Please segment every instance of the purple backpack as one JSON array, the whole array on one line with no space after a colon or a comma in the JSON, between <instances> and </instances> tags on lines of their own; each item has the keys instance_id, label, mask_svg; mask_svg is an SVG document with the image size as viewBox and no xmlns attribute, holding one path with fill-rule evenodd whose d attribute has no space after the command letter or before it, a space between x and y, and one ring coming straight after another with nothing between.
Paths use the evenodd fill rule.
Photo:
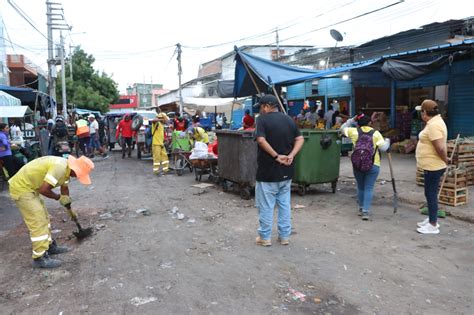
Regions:
<instances>
[{"instance_id":1,"label":"purple backpack","mask_svg":"<svg viewBox=\"0 0 474 315\"><path fill-rule=\"evenodd\" d=\"M362 172L366 172L370 170L374 163L375 150L373 142L373 137L374 131L373 129L366 133L362 131L360 127L357 128L358 134L358 139L356 142L354 150L351 156L351 160L354 168Z\"/></svg>"}]
</instances>

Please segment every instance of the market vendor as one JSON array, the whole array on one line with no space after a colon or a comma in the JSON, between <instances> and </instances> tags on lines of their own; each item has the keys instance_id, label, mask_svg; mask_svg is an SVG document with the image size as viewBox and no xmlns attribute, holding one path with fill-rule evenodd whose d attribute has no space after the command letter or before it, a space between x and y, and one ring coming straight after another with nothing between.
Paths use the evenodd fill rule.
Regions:
<instances>
[{"instance_id":1,"label":"market vendor","mask_svg":"<svg viewBox=\"0 0 474 315\"><path fill-rule=\"evenodd\" d=\"M201 127L192 127L188 129L188 133L192 139L196 141L203 142L206 144L210 143L209 142L209 137L206 131Z\"/></svg>"},{"instance_id":2,"label":"market vendor","mask_svg":"<svg viewBox=\"0 0 474 315\"><path fill-rule=\"evenodd\" d=\"M2 161L4 166L8 173L8 177L13 177L24 164L21 160L16 158L12 154L10 141L8 137L9 129L8 125L4 123L0 123L0 161Z\"/></svg>"},{"instance_id":3,"label":"market vendor","mask_svg":"<svg viewBox=\"0 0 474 315\"><path fill-rule=\"evenodd\" d=\"M182 117L180 113L176 113L176 117L173 122L174 128L175 130L180 131L185 131L188 127L188 121Z\"/></svg>"},{"instance_id":4,"label":"market vendor","mask_svg":"<svg viewBox=\"0 0 474 315\"><path fill-rule=\"evenodd\" d=\"M255 122L254 118L250 114L250 110L248 109L245 110L245 115L244 115L242 123L244 131L245 130L253 129L255 126Z\"/></svg>"}]
</instances>

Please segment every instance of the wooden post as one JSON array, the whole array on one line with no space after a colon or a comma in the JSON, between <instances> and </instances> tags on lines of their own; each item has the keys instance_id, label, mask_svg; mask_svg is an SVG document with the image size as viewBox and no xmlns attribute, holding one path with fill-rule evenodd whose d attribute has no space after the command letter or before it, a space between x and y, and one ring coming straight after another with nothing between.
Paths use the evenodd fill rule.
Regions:
<instances>
[{"instance_id":1,"label":"wooden post","mask_svg":"<svg viewBox=\"0 0 474 315\"><path fill-rule=\"evenodd\" d=\"M287 113L278 95L274 85L272 85L272 87L274 94L278 101L281 109L283 113L287 114Z\"/></svg>"}]
</instances>

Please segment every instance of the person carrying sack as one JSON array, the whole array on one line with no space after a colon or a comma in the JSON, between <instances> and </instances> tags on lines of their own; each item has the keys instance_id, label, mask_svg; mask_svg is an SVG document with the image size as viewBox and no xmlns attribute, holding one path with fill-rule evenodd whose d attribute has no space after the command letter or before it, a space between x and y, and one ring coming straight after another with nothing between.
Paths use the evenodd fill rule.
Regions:
<instances>
[{"instance_id":1,"label":"person carrying sack","mask_svg":"<svg viewBox=\"0 0 474 315\"><path fill-rule=\"evenodd\" d=\"M357 193L359 208L359 215L364 220L370 220L370 211L374 186L380 170L380 155L379 151L386 151L390 148L390 143L389 139L384 139L380 132L370 127L371 119L369 115L361 114L350 119L340 127L343 135L350 138L353 142L354 148L351 158L353 167L353 171L357 184ZM356 123L358 127L351 127Z\"/></svg>"}]
</instances>

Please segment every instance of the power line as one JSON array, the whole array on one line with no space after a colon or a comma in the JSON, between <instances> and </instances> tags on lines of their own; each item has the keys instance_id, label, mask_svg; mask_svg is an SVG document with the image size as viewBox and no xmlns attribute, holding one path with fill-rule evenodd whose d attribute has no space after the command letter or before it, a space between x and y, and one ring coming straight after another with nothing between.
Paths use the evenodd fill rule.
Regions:
<instances>
[{"instance_id":1,"label":"power line","mask_svg":"<svg viewBox=\"0 0 474 315\"><path fill-rule=\"evenodd\" d=\"M13 42L11 40L7 27L3 19L2 18L2 23L4 27L6 35L7 35L8 39L7 39L3 37L1 38L9 42L11 46L14 53L16 54L15 47L14 49Z\"/></svg>"},{"instance_id":2,"label":"power line","mask_svg":"<svg viewBox=\"0 0 474 315\"><path fill-rule=\"evenodd\" d=\"M274 34L276 30L281 31L303 23L303 21L301 21L302 17L299 17L291 20L291 21L281 24L261 33L245 37L235 40L204 46L182 46L183 48L196 49L206 49L218 47L233 44L244 41L260 38L264 38ZM313 19L318 18L336 10L340 9L349 5L355 2L355 0L352 0L341 5L331 8L327 10L322 13L315 15L308 19ZM291 23L297 19L300 22ZM289 25L286 24L290 23Z\"/></svg>"},{"instance_id":3,"label":"power line","mask_svg":"<svg viewBox=\"0 0 474 315\"><path fill-rule=\"evenodd\" d=\"M49 40L47 36L42 33L34 24L33 22L21 8L16 5L13 1L14 0L7 0L7 1L20 16L29 24L40 34L46 39Z\"/></svg>"},{"instance_id":4,"label":"power line","mask_svg":"<svg viewBox=\"0 0 474 315\"><path fill-rule=\"evenodd\" d=\"M345 23L349 21L357 19L386 9L393 6L400 4L404 2L404 0L400 0L396 2L377 9L366 12L350 18L346 19L321 27L317 28L301 34L289 37L279 41L281 42L285 41L299 37L312 33L325 29L338 25ZM269 45L275 44L274 42L270 44Z\"/></svg>"}]
</instances>

